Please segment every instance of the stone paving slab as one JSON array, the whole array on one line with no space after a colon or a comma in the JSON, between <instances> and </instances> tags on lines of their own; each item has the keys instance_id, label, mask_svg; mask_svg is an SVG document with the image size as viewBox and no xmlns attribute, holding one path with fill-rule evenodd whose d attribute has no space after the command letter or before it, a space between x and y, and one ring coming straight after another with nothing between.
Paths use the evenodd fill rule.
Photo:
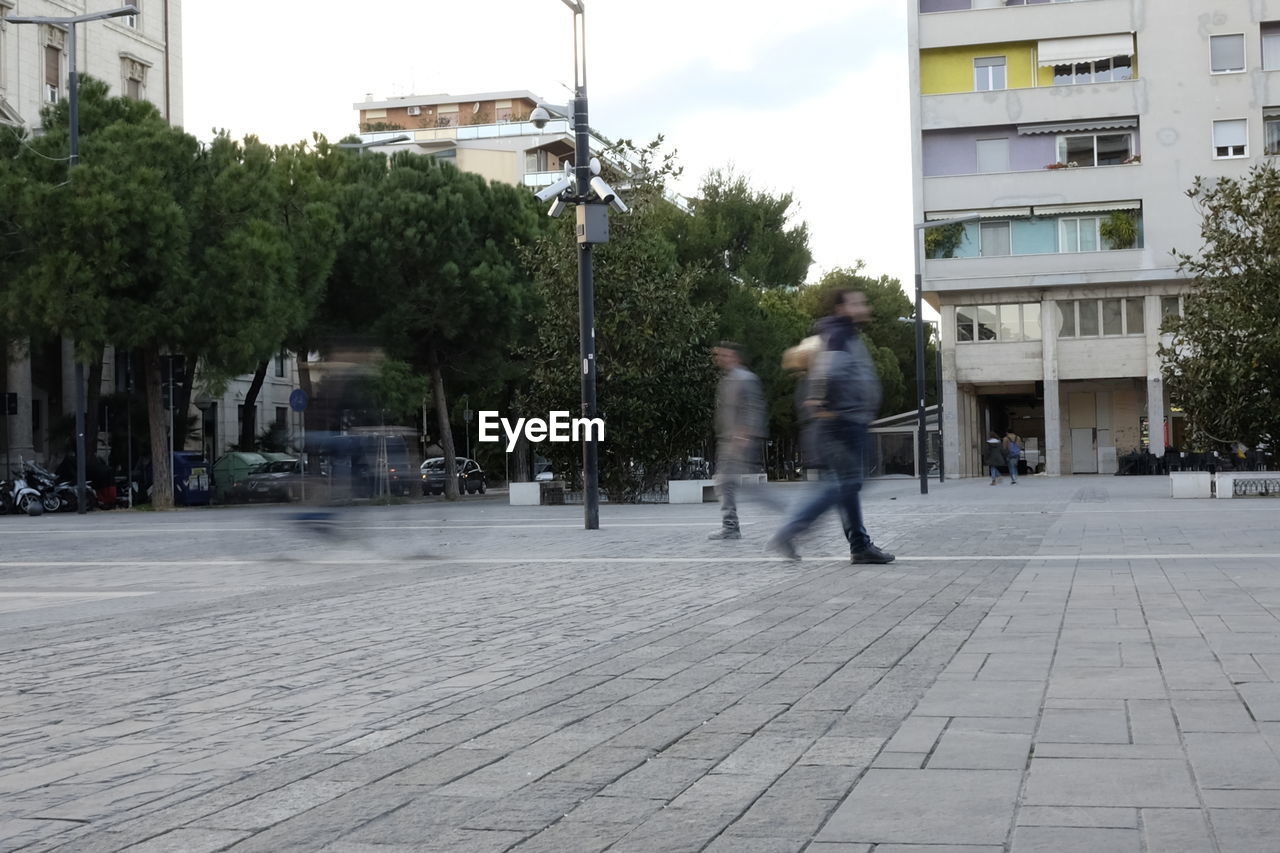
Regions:
<instances>
[{"instance_id":1,"label":"stone paving slab","mask_svg":"<svg viewBox=\"0 0 1280 853\"><path fill-rule=\"evenodd\" d=\"M1016 498L961 481L919 497L909 484L870 487L866 519L877 541L901 555L891 566L852 567L842 558L833 520L810 536L798 565L763 557L759 548L777 520L745 514L742 542L708 543L715 507L604 507L602 530L584 534L575 508L508 508L488 500L352 511L337 544L306 538L273 510L0 519L0 792L0 850L467 851L767 851L877 853L1280 850L1280 693L1280 549L1264 501L1173 504L1155 478L1027 479ZM86 564L107 536L113 560Z\"/></svg>"}]
</instances>

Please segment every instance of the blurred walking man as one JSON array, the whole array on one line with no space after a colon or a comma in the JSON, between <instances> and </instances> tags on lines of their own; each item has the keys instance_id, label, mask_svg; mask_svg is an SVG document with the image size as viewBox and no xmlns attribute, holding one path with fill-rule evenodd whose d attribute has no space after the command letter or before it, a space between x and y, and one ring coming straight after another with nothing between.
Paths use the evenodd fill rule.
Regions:
<instances>
[{"instance_id":1,"label":"blurred walking man","mask_svg":"<svg viewBox=\"0 0 1280 853\"><path fill-rule=\"evenodd\" d=\"M740 538L737 504L741 475L759 471L762 443L766 433L764 396L759 378L743 365L743 351L740 345L725 341L713 348L713 358L722 375L717 389L716 410L717 451L716 462L716 480L721 502L722 528L708 538L719 540Z\"/></svg>"},{"instance_id":2,"label":"blurred walking man","mask_svg":"<svg viewBox=\"0 0 1280 853\"><path fill-rule=\"evenodd\" d=\"M877 370L858 331L870 318L871 308L862 291L840 290L833 295L832 314L820 321L819 330L824 345L814 360L807 385L807 401L816 431L818 454L834 479L795 512L792 517L769 542L767 548L790 559L800 559L794 545L795 538L810 527L828 509L838 506L844 510L852 563L888 564L895 556L876 548L865 531L860 506L860 492L865 471L869 424L877 415L882 398Z\"/></svg>"}]
</instances>

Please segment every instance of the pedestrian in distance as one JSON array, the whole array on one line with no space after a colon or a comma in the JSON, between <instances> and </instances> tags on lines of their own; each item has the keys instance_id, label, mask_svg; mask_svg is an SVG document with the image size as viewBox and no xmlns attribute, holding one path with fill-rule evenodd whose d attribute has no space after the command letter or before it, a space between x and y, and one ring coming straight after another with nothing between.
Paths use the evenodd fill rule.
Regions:
<instances>
[{"instance_id":1,"label":"pedestrian in distance","mask_svg":"<svg viewBox=\"0 0 1280 853\"><path fill-rule=\"evenodd\" d=\"M768 549L792 560L800 559L793 541L829 509L843 507L853 563L887 564L896 558L876 547L864 530L859 494L864 477L869 424L879 412L881 390L877 371L858 329L870 319L872 309L861 291L841 289L832 294L831 314L818 323L823 347L813 359L806 386L806 403L815 431L817 453L829 473L827 483L797 510L768 543Z\"/></svg>"},{"instance_id":2,"label":"pedestrian in distance","mask_svg":"<svg viewBox=\"0 0 1280 853\"><path fill-rule=\"evenodd\" d=\"M1022 445L1022 438L1011 430L1005 435L1002 443L1006 457L1012 485L1016 485L1018 481L1017 470L1023 452Z\"/></svg>"},{"instance_id":3,"label":"pedestrian in distance","mask_svg":"<svg viewBox=\"0 0 1280 853\"><path fill-rule=\"evenodd\" d=\"M1000 479L1000 470L1009 463L1001 439L997 433L993 431L987 440L984 461L988 467L991 477L990 485L996 485Z\"/></svg>"},{"instance_id":4,"label":"pedestrian in distance","mask_svg":"<svg viewBox=\"0 0 1280 853\"><path fill-rule=\"evenodd\" d=\"M722 527L708 538L715 540L735 540L741 537L737 506L742 475L758 471L766 432L765 407L762 386L757 376L744 366L744 351L740 345L729 341L723 341L713 348L713 358L722 375L717 387L715 416L717 439L716 468L716 484L721 504Z\"/></svg>"}]
</instances>

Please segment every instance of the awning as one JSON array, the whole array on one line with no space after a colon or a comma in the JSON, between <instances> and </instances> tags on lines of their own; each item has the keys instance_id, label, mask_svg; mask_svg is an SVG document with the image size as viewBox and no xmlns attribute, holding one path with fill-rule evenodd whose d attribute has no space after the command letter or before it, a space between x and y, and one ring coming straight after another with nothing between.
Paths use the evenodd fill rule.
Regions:
<instances>
[{"instance_id":1,"label":"awning","mask_svg":"<svg viewBox=\"0 0 1280 853\"><path fill-rule=\"evenodd\" d=\"M1134 128L1138 126L1138 117L1125 117L1123 118L1087 120L1081 121L1019 125L1017 129L1020 135L1052 134L1101 130Z\"/></svg>"},{"instance_id":2,"label":"awning","mask_svg":"<svg viewBox=\"0 0 1280 853\"><path fill-rule=\"evenodd\" d=\"M1134 56L1134 38L1132 32L1106 35L1041 40L1038 44L1038 65L1043 66L1053 66L1067 64L1093 62L1119 56Z\"/></svg>"},{"instance_id":3,"label":"awning","mask_svg":"<svg viewBox=\"0 0 1280 853\"><path fill-rule=\"evenodd\" d=\"M1034 215L1057 215L1081 213L1090 213L1123 210L1137 210L1141 208L1141 200L1127 200L1121 201L1070 204L1050 205L1034 205Z\"/></svg>"},{"instance_id":4,"label":"awning","mask_svg":"<svg viewBox=\"0 0 1280 853\"><path fill-rule=\"evenodd\" d=\"M925 214L926 221L934 221L970 217L977 217L983 219L1001 219L1013 217L1030 216L1030 207L1022 207L993 208L977 210L962 210L929 212Z\"/></svg>"}]
</instances>

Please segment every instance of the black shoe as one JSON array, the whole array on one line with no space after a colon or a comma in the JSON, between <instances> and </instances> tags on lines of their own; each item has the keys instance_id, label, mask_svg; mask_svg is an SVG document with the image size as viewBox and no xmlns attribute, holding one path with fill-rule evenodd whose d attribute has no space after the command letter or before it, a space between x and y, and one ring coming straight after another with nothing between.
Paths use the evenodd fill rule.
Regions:
<instances>
[{"instance_id":1,"label":"black shoe","mask_svg":"<svg viewBox=\"0 0 1280 853\"><path fill-rule=\"evenodd\" d=\"M741 538L740 530L736 529L725 528L709 535L708 540L737 540Z\"/></svg>"},{"instance_id":2,"label":"black shoe","mask_svg":"<svg viewBox=\"0 0 1280 853\"><path fill-rule=\"evenodd\" d=\"M801 558L790 539L783 539L776 536L768 541L765 546L766 550L793 561L797 561Z\"/></svg>"},{"instance_id":3,"label":"black shoe","mask_svg":"<svg viewBox=\"0 0 1280 853\"><path fill-rule=\"evenodd\" d=\"M851 552L850 562L854 564L887 564L895 561L895 555L881 550L873 544L868 543L866 547Z\"/></svg>"}]
</instances>

